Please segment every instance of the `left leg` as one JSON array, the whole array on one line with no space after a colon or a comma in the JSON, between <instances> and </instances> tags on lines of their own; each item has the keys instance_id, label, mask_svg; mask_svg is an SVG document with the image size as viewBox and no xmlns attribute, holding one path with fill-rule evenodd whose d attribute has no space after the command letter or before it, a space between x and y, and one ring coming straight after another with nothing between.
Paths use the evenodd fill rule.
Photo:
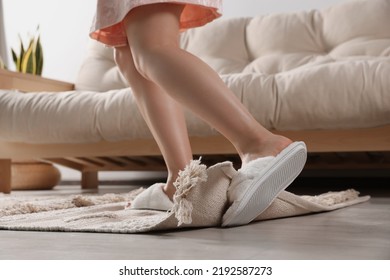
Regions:
<instances>
[{"instance_id":1,"label":"left leg","mask_svg":"<svg viewBox=\"0 0 390 280\"><path fill-rule=\"evenodd\" d=\"M171 200L176 189L173 184L176 181L179 171L184 169L189 163L192 158L192 152L188 137L183 108L157 85L141 76L135 67L129 46L115 48L115 60L121 72L130 84L139 109L160 149L166 164L168 172L168 176L167 181L164 187L164 191Z\"/></svg>"}]
</instances>

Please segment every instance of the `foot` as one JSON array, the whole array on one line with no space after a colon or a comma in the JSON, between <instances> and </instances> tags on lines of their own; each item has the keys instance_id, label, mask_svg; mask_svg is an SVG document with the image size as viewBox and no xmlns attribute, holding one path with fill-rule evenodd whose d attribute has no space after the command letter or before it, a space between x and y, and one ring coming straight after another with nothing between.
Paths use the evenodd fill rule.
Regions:
<instances>
[{"instance_id":1,"label":"foot","mask_svg":"<svg viewBox=\"0 0 390 280\"><path fill-rule=\"evenodd\" d=\"M293 141L285 137L280 135L270 134L270 136L263 140L259 143L253 142L251 146L247 146L245 152L241 153L242 167L252 161L256 159L265 157L270 156L275 156L277 155L293 142Z\"/></svg>"},{"instance_id":2,"label":"foot","mask_svg":"<svg viewBox=\"0 0 390 280\"><path fill-rule=\"evenodd\" d=\"M233 178L228 190L228 199L230 206L224 215L222 226L235 226L249 223L265 210L272 202L277 197L279 193L289 186L302 170L306 161L306 145L302 142L293 142L275 156L269 156L255 159L244 165Z\"/></svg>"},{"instance_id":3,"label":"foot","mask_svg":"<svg viewBox=\"0 0 390 280\"><path fill-rule=\"evenodd\" d=\"M162 187L163 191L168 198L172 201L173 201L173 197L176 191L176 189L173 185L168 182Z\"/></svg>"},{"instance_id":4,"label":"foot","mask_svg":"<svg viewBox=\"0 0 390 280\"><path fill-rule=\"evenodd\" d=\"M126 208L137 209L147 209L164 211L168 211L173 207L173 203L171 199L167 196L163 190L164 184L162 183L156 183L149 187L137 196L135 198L132 202L128 204Z\"/></svg>"},{"instance_id":5,"label":"foot","mask_svg":"<svg viewBox=\"0 0 390 280\"><path fill-rule=\"evenodd\" d=\"M129 203L125 208L140 208L147 209L164 210L168 210L172 208L173 204L173 198L176 192L176 188L174 184L180 171L174 172L169 172L167 182L165 183L157 183L151 186L135 198L133 202Z\"/></svg>"}]
</instances>

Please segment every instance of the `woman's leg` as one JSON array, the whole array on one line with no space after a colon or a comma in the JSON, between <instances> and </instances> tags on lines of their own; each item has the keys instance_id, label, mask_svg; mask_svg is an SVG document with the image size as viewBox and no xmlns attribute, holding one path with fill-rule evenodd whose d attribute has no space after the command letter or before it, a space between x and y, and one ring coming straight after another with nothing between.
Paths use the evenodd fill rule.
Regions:
<instances>
[{"instance_id":1,"label":"woman's leg","mask_svg":"<svg viewBox=\"0 0 390 280\"><path fill-rule=\"evenodd\" d=\"M153 4L139 7L131 11L125 19L126 30L135 65L139 73L146 79L160 86L162 90L184 106L188 108L214 127L228 139L236 148L244 164L256 158L277 154L292 142L283 136L273 134L260 125L252 116L243 105L227 87L217 74L204 62L179 47L179 20L183 7L175 4Z\"/></svg>"},{"instance_id":2,"label":"woman's leg","mask_svg":"<svg viewBox=\"0 0 390 280\"><path fill-rule=\"evenodd\" d=\"M183 169L189 163L192 158L192 153L188 137L184 115L181 106L168 95L157 85L141 76L135 68L132 56L129 47L115 48L115 60L121 72L127 79L131 87L141 113L149 127L161 151L167 166L168 172L168 179L164 189L165 193L172 199L175 189L173 185L179 171Z\"/></svg>"}]
</instances>

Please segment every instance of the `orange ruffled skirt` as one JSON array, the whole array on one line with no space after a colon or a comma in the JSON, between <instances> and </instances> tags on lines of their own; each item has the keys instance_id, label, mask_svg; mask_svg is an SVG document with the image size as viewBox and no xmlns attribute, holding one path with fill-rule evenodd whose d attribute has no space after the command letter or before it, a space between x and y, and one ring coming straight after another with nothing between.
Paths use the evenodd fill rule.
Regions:
<instances>
[{"instance_id":1,"label":"orange ruffled skirt","mask_svg":"<svg viewBox=\"0 0 390 280\"><path fill-rule=\"evenodd\" d=\"M177 1L171 0L98 0L97 5L97 10L90 31L90 37L103 43L110 46L120 46L127 45L127 36L123 24L123 20L130 10L143 5L158 3L176 3L185 5L180 20L180 26L181 30L185 30L189 28L198 27L204 25L221 16L222 12L222 0L181 0Z\"/></svg>"}]
</instances>

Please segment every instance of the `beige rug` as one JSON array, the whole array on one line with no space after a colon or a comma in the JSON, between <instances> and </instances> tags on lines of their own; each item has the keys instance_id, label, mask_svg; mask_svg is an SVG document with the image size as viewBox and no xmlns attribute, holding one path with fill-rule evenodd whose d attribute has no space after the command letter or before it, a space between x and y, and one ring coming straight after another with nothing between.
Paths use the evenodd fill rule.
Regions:
<instances>
[{"instance_id":1,"label":"beige rug","mask_svg":"<svg viewBox=\"0 0 390 280\"><path fill-rule=\"evenodd\" d=\"M191 165L180 174L178 190L173 209L167 212L148 210L126 210L124 206L143 190L142 188L125 194L81 195L51 197L24 197L4 196L0 197L0 229L5 230L67 231L117 233L137 233L195 227L219 227L224 213L228 207L226 194L231 178L236 172L229 161L207 168L198 161L194 161ZM256 218L256 221L329 211L346 207L369 200L369 196L360 197L357 191L350 189L339 192L331 192L315 196L299 196L286 191L282 192L266 211Z\"/></svg>"}]
</instances>

